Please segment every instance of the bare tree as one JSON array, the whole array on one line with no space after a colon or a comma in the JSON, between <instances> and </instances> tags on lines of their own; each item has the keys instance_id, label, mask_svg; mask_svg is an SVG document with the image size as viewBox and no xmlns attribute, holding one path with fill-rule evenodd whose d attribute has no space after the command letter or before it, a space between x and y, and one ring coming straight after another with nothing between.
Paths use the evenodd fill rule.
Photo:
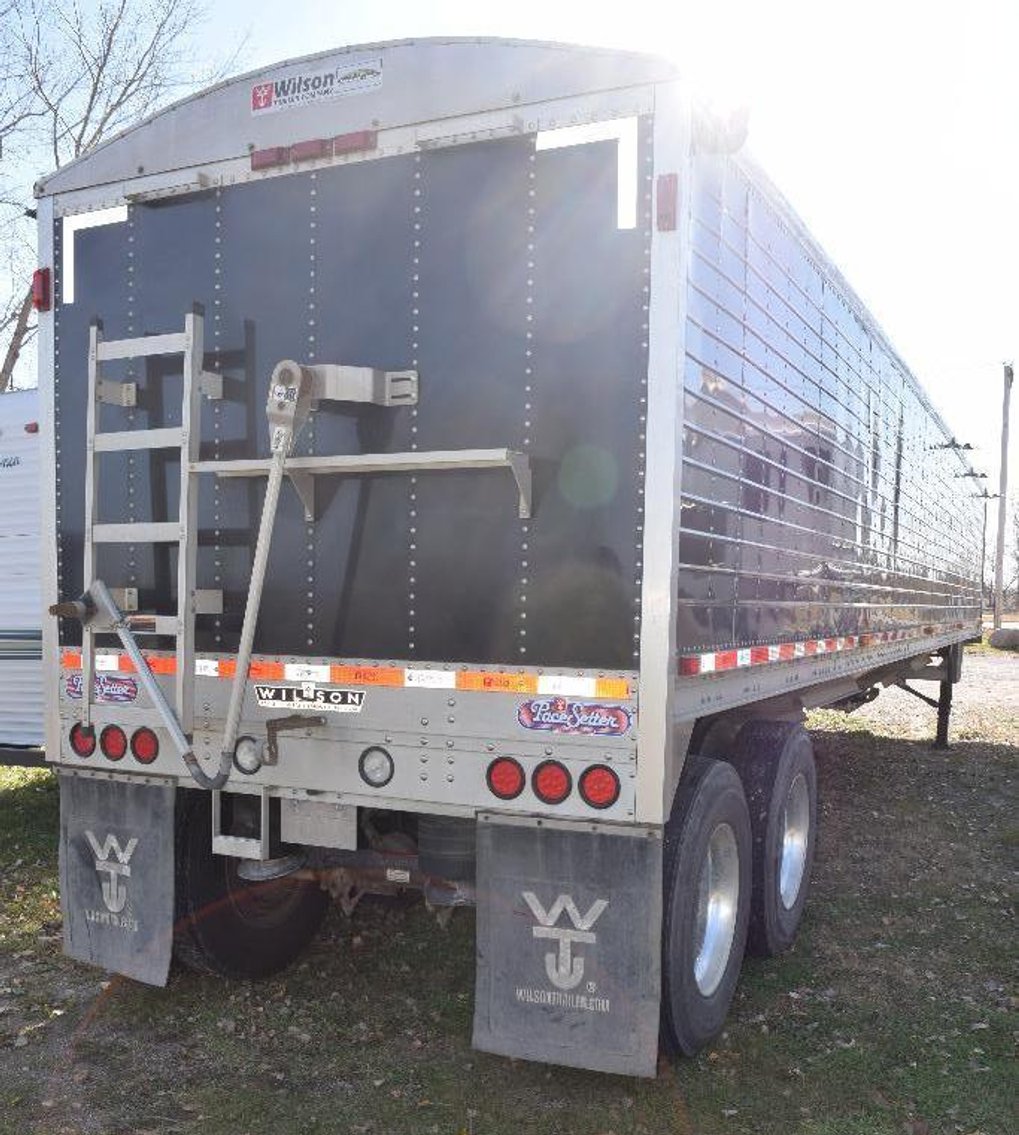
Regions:
<instances>
[{"instance_id":1,"label":"bare tree","mask_svg":"<svg viewBox=\"0 0 1019 1135\"><path fill-rule=\"evenodd\" d=\"M86 12L76 0L0 0L0 152L6 177L0 172L0 243L9 285L0 287L0 394L9 386L16 362L33 334L31 291L23 286L32 260L32 237L26 214L33 175L76 158L131 122L143 117L186 90L211 81L227 72L238 53L199 74L194 70L192 34L205 16L201 0L100 0Z\"/></svg>"}]
</instances>

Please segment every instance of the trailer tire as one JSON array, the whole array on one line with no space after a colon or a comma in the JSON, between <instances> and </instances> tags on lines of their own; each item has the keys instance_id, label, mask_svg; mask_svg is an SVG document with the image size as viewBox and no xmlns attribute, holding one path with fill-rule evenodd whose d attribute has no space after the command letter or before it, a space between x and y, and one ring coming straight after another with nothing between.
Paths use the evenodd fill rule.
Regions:
<instances>
[{"instance_id":1,"label":"trailer tire","mask_svg":"<svg viewBox=\"0 0 1019 1135\"><path fill-rule=\"evenodd\" d=\"M753 881L748 950L758 956L773 956L788 950L795 940L805 907L815 849L817 813L816 772L812 744L806 730L798 723L759 720L746 723L738 734L731 760L742 781L750 812L753 835Z\"/></svg>"},{"instance_id":2,"label":"trailer tire","mask_svg":"<svg viewBox=\"0 0 1019 1135\"><path fill-rule=\"evenodd\" d=\"M727 763L694 756L688 759L665 831L662 974L662 1035L666 1049L692 1055L722 1030L742 965L750 908L751 878L751 828L743 789L736 771Z\"/></svg>"},{"instance_id":3,"label":"trailer tire","mask_svg":"<svg viewBox=\"0 0 1019 1135\"><path fill-rule=\"evenodd\" d=\"M329 898L315 881L289 876L257 884L238 877L236 859L214 855L211 849L211 801L209 792L187 790L178 793L176 840L176 918L174 932L174 955L181 964L192 971L238 979L256 979L269 976L289 966L316 933L325 914Z\"/></svg>"}]
</instances>

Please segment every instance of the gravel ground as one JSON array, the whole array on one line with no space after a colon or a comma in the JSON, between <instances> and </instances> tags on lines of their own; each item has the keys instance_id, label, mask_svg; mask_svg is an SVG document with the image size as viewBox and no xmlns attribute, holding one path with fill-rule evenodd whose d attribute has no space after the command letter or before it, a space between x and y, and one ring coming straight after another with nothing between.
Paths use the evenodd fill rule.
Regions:
<instances>
[{"instance_id":1,"label":"gravel ground","mask_svg":"<svg viewBox=\"0 0 1019 1135\"><path fill-rule=\"evenodd\" d=\"M1019 654L978 649L965 654L961 681L954 690L950 740L957 736L967 739L990 739L998 734L1000 725L1019 713ZM932 736L936 723L935 711L919 699L893 687L884 690L875 701L855 712L853 716L867 722L875 731L899 737L923 738ZM930 696L937 696L937 683L914 682L913 687ZM1011 743L1019 744L1019 732L1011 735Z\"/></svg>"}]
</instances>

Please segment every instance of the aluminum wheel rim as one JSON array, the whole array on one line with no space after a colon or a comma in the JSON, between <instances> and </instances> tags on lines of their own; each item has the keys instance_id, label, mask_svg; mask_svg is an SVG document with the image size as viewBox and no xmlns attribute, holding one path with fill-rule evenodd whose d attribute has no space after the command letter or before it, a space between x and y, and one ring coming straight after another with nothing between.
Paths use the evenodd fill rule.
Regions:
<instances>
[{"instance_id":1,"label":"aluminum wheel rim","mask_svg":"<svg viewBox=\"0 0 1019 1135\"><path fill-rule=\"evenodd\" d=\"M734 937L739 896L739 853L735 834L730 824L722 823L713 830L701 868L698 886L695 933L697 952L694 963L694 977L700 993L706 997L711 996L719 986L727 967Z\"/></svg>"},{"instance_id":2,"label":"aluminum wheel rim","mask_svg":"<svg viewBox=\"0 0 1019 1135\"><path fill-rule=\"evenodd\" d=\"M799 895L805 871L810 825L809 793L805 775L801 772L796 774L791 783L786 798L783 811L782 849L779 878L780 900L787 911L793 907Z\"/></svg>"}]
</instances>

